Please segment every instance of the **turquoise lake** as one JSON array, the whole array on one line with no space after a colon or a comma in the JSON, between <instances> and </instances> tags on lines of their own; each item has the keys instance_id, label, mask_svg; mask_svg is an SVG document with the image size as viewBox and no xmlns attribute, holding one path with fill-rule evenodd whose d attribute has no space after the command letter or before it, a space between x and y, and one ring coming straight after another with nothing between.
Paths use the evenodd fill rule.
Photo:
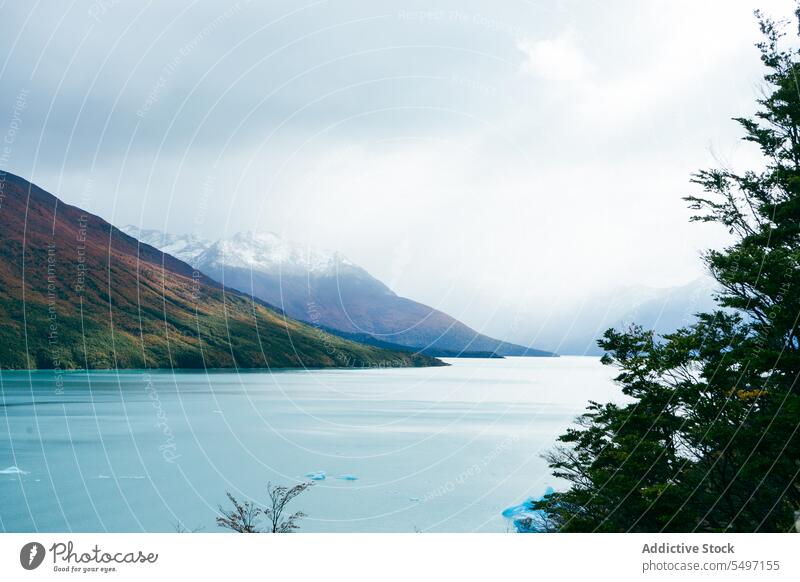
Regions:
<instances>
[{"instance_id":1,"label":"turquoise lake","mask_svg":"<svg viewBox=\"0 0 800 582\"><path fill-rule=\"evenodd\" d=\"M58 374L51 372L1 372L0 381L0 531L148 532L185 530L216 531L215 516L227 490L239 498L264 502L267 482L289 484L315 476L315 485L290 506L306 513L300 532L505 532L510 526L500 512L546 490L565 486L552 477L542 456L590 400L620 399L612 369L602 366L596 357L452 359L448 368L250 372L99 371Z\"/></svg>"}]
</instances>

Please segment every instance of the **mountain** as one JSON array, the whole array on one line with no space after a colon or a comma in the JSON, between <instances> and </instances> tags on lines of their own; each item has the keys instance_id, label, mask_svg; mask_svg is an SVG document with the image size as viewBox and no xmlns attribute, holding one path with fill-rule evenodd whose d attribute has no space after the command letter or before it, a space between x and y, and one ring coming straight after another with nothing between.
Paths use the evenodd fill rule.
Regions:
<instances>
[{"instance_id":1,"label":"mountain","mask_svg":"<svg viewBox=\"0 0 800 582\"><path fill-rule=\"evenodd\" d=\"M380 340L371 335L363 333L351 333L324 328L331 333L350 340L365 344L390 350L405 351L412 351L437 357L466 358L489 358L502 359L502 356L494 352L471 351L469 352L453 352L441 349L419 348L413 348Z\"/></svg>"},{"instance_id":2,"label":"mountain","mask_svg":"<svg viewBox=\"0 0 800 582\"><path fill-rule=\"evenodd\" d=\"M498 315L492 323L496 332L508 329L511 336L515 333L522 337L534 337L538 345L562 354L581 355L601 355L603 351L596 342L608 328L620 329L634 322L659 334L669 333L692 322L695 313L717 309L712 298L716 289L714 281L707 277L702 277L683 285L664 288L644 287L640 286L623 288L608 292L588 295L582 299L566 305L551 307L534 304L528 311L524 308Z\"/></svg>"},{"instance_id":3,"label":"mountain","mask_svg":"<svg viewBox=\"0 0 800 582\"><path fill-rule=\"evenodd\" d=\"M0 177L0 368L176 368L382 366L441 365L437 359L404 351L392 351L353 342L283 316L260 301L221 285L180 260L124 233L102 219L68 204L21 178L7 173Z\"/></svg>"},{"instance_id":4,"label":"mountain","mask_svg":"<svg viewBox=\"0 0 800 582\"><path fill-rule=\"evenodd\" d=\"M376 342L407 347L429 354L448 356L480 353L507 356L554 356L552 353L502 341L481 334L443 312L412 300L402 297L341 254L308 247L285 240L272 232L242 232L223 240L203 242L193 236L180 237L155 230L143 230L128 225L124 230L157 248L168 249L197 269L231 287L278 307L291 317L322 326L345 337L359 337L361 341Z\"/></svg>"}]
</instances>

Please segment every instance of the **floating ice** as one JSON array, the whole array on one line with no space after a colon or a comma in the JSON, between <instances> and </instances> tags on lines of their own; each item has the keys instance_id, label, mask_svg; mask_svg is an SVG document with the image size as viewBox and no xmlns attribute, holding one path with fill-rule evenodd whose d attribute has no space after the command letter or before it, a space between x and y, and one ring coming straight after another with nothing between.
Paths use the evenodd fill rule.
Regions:
<instances>
[{"instance_id":1,"label":"floating ice","mask_svg":"<svg viewBox=\"0 0 800 582\"><path fill-rule=\"evenodd\" d=\"M16 466L10 466L5 469L0 470L0 474L13 475L24 475L28 474L28 472L20 469Z\"/></svg>"},{"instance_id":2,"label":"floating ice","mask_svg":"<svg viewBox=\"0 0 800 582\"><path fill-rule=\"evenodd\" d=\"M355 481L359 479L359 477L355 475L351 474L344 474L336 477L336 479L348 481Z\"/></svg>"},{"instance_id":3,"label":"floating ice","mask_svg":"<svg viewBox=\"0 0 800 582\"><path fill-rule=\"evenodd\" d=\"M543 511L534 509L534 503L541 501L547 496L555 491L549 486L545 491L544 495L538 498L529 497L520 504L505 509L502 513L503 517L512 521L514 527L518 533L534 533L543 531L542 525L545 515Z\"/></svg>"},{"instance_id":4,"label":"floating ice","mask_svg":"<svg viewBox=\"0 0 800 582\"><path fill-rule=\"evenodd\" d=\"M413 502L419 502L420 500L420 498L418 497L410 497L409 500Z\"/></svg>"},{"instance_id":5,"label":"floating ice","mask_svg":"<svg viewBox=\"0 0 800 582\"><path fill-rule=\"evenodd\" d=\"M142 475L121 475L114 478L117 480L127 479L130 480L140 480L148 478ZM111 476L103 474L98 474L95 479L107 480L112 478Z\"/></svg>"},{"instance_id":6,"label":"floating ice","mask_svg":"<svg viewBox=\"0 0 800 582\"><path fill-rule=\"evenodd\" d=\"M512 506L506 509L502 512L503 518L510 519L527 514L529 512L533 511L533 503L537 500L532 497L528 497L525 501L518 505Z\"/></svg>"},{"instance_id":7,"label":"floating ice","mask_svg":"<svg viewBox=\"0 0 800 582\"><path fill-rule=\"evenodd\" d=\"M318 481L325 480L326 478L326 472L324 471L318 471L314 472L310 472L305 474L304 476L314 481Z\"/></svg>"}]
</instances>

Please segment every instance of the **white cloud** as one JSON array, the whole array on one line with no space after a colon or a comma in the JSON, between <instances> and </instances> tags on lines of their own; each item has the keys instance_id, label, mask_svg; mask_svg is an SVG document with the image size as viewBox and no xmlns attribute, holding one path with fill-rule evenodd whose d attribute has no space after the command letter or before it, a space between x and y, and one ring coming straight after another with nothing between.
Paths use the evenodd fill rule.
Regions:
<instances>
[{"instance_id":1,"label":"white cloud","mask_svg":"<svg viewBox=\"0 0 800 582\"><path fill-rule=\"evenodd\" d=\"M294 240L341 251L401 293L441 308L478 328L495 318L502 298L513 312L526 304L542 315L571 305L577 297L627 285L682 285L699 274L698 250L719 244L708 225L689 224L681 196L695 192L687 181L692 171L717 164L707 150L709 144L735 167L753 167L731 117L751 113L763 69L753 45L759 33L751 12L757 0L730 0L724 4L691 0L625 0L614 3L488 3L477 0L433 0L439 19L398 19L389 0L325 3L285 21L279 15L294 8L289 0L267 3L253 3L197 47L173 73L159 101L139 124L135 112L157 81L166 62L218 15L219 8L197 5L173 28L163 29L178 9L162 4L117 44L117 36L133 19L120 3L83 46L74 31L86 24L85 10L78 10L56 35L48 19L32 18L1 77L7 87L26 87L43 99L31 99L9 169L113 221L218 237L255 226L275 230ZM26 20L22 9L16 22L5 10L0 29L17 30ZM769 10L777 16L792 14L794 2L774 0ZM210 179L213 187L206 207L198 207L198 193ZM40 51L47 51L35 76L30 71ZM74 51L80 50L71 69L61 78ZM343 9L356 20L344 26ZM90 177L93 196L83 201ZM492 333L506 335L498 323Z\"/></svg>"},{"instance_id":2,"label":"white cloud","mask_svg":"<svg viewBox=\"0 0 800 582\"><path fill-rule=\"evenodd\" d=\"M521 66L521 72L553 81L575 81L583 79L592 73L593 67L577 44L574 33L567 31L552 39L535 41L530 39L523 39L518 41L517 48L526 56Z\"/></svg>"}]
</instances>

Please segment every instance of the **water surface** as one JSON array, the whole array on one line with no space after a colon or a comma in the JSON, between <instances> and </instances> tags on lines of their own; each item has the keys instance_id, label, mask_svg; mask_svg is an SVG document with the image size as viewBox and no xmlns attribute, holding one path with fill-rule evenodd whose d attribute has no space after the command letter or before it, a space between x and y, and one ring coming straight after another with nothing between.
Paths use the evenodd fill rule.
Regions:
<instances>
[{"instance_id":1,"label":"water surface","mask_svg":"<svg viewBox=\"0 0 800 582\"><path fill-rule=\"evenodd\" d=\"M293 508L308 513L301 530L318 532L505 531L508 527L501 510L560 483L551 477L542 456L590 399L616 399L618 391L610 380L614 372L592 357L448 360L449 368L252 372L79 372L57 375L52 372L4 372L0 373L0 529L6 531L172 531L175 526L213 531L217 505L225 503L225 491L263 503L267 481L289 484L313 474L316 486L294 502Z\"/></svg>"}]
</instances>

